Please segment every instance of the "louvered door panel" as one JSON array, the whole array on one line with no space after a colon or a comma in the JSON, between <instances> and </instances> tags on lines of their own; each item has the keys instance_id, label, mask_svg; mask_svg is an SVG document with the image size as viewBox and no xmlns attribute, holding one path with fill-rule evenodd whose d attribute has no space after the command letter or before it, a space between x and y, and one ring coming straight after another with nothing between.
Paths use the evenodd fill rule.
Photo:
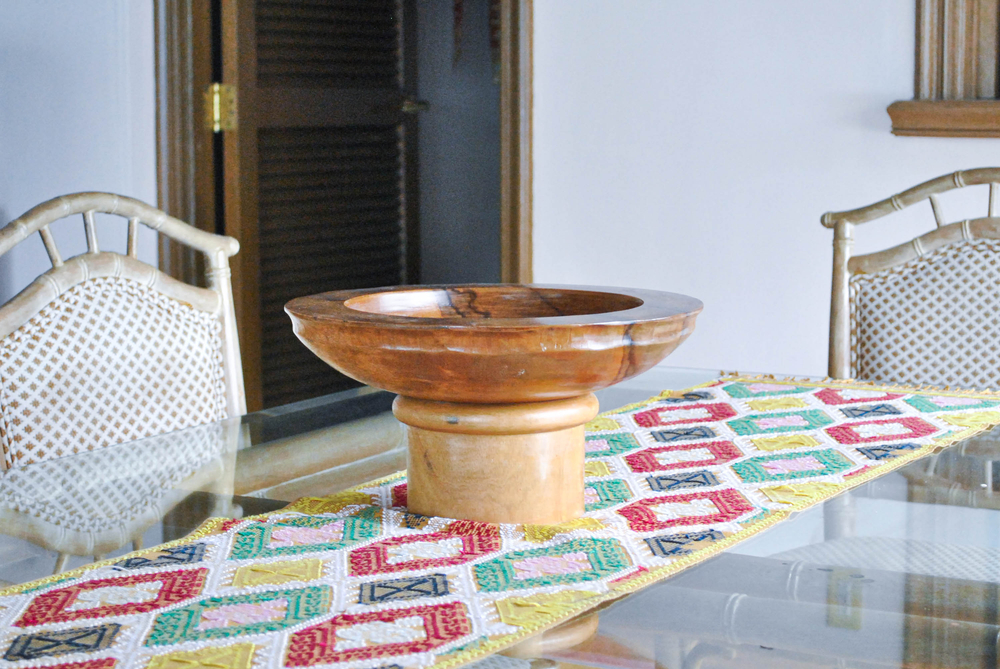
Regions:
<instances>
[{"instance_id":1,"label":"louvered door panel","mask_svg":"<svg viewBox=\"0 0 1000 669\"><path fill-rule=\"evenodd\" d=\"M351 383L313 355L295 337L282 306L294 297L326 291L397 284L405 281L405 240L400 223L402 206L400 179L402 164L399 138L396 126L375 127L260 129L259 134L259 215L260 273L264 406L274 406L347 388Z\"/></svg>"},{"instance_id":2,"label":"louvered door panel","mask_svg":"<svg viewBox=\"0 0 1000 669\"><path fill-rule=\"evenodd\" d=\"M298 87L395 88L398 81L398 33L396 17L397 8L395 0L258 0L257 9L258 85L262 87Z\"/></svg>"},{"instance_id":3,"label":"louvered door panel","mask_svg":"<svg viewBox=\"0 0 1000 669\"><path fill-rule=\"evenodd\" d=\"M233 277L249 409L254 410L309 399L357 385L319 360L296 339L283 305L297 297L327 291L418 282L417 199L406 194L416 191L416 117L403 113L403 103L415 85L416 0L221 0L224 81L237 86L239 115L234 132L225 133L225 230L241 242L241 252L233 260Z\"/></svg>"}]
</instances>

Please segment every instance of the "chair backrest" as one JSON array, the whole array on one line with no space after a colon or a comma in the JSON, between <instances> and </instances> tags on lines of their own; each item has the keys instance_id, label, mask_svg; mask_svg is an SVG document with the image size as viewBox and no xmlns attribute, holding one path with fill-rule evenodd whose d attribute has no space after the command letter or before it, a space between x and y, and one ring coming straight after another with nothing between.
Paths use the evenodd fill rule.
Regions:
<instances>
[{"instance_id":1,"label":"chair backrest","mask_svg":"<svg viewBox=\"0 0 1000 669\"><path fill-rule=\"evenodd\" d=\"M0 309L0 469L102 447L246 413L246 407L228 259L240 249L236 239L204 232L135 199L106 193L77 193L41 203L0 230L0 256L31 235L39 233L53 266ZM200 288L176 280L137 259L138 224L145 225L206 254L208 288ZM88 251L64 261L59 252L49 225L73 214L82 214ZM127 255L100 251L94 222L97 212L128 218Z\"/></svg>"},{"instance_id":2,"label":"chair backrest","mask_svg":"<svg viewBox=\"0 0 1000 669\"><path fill-rule=\"evenodd\" d=\"M833 277L830 330L829 375L833 377L947 387L1000 388L1000 260L1000 168L978 168L938 177L874 204L849 211L824 213L821 224L834 230ZM852 256L854 227L925 200L930 202L937 228L898 246L866 255ZM937 195L955 188L989 184L988 216L948 223Z\"/></svg>"}]
</instances>

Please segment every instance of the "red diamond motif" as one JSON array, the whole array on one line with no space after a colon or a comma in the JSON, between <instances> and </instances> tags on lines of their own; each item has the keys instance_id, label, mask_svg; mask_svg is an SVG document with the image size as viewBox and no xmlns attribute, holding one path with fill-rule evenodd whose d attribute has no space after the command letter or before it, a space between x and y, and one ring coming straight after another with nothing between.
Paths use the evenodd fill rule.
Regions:
<instances>
[{"instance_id":1,"label":"red diamond motif","mask_svg":"<svg viewBox=\"0 0 1000 669\"><path fill-rule=\"evenodd\" d=\"M827 405L840 405L871 402L872 403L890 401L904 397L904 394L886 393L874 393L869 397L844 397L843 394L851 391L847 389L825 388L813 394Z\"/></svg>"},{"instance_id":2,"label":"red diamond motif","mask_svg":"<svg viewBox=\"0 0 1000 669\"><path fill-rule=\"evenodd\" d=\"M639 426L647 428L662 426L719 421L734 417L738 414L733 407L725 403L704 403L700 404L667 406L639 412L632 416Z\"/></svg>"},{"instance_id":3,"label":"red diamond motif","mask_svg":"<svg viewBox=\"0 0 1000 669\"><path fill-rule=\"evenodd\" d=\"M740 457L744 454L732 442L726 441L690 443L649 448L625 456L624 459L634 472L652 472L724 464ZM657 458L657 454L665 454ZM700 457L699 453L707 457Z\"/></svg>"},{"instance_id":4,"label":"red diamond motif","mask_svg":"<svg viewBox=\"0 0 1000 669\"><path fill-rule=\"evenodd\" d=\"M889 442L921 438L938 432L938 428L918 417L904 417L864 421L833 426L824 430L833 438L843 444L859 444L877 442ZM863 426L873 426L868 429Z\"/></svg>"},{"instance_id":5,"label":"red diamond motif","mask_svg":"<svg viewBox=\"0 0 1000 669\"><path fill-rule=\"evenodd\" d=\"M644 499L622 508L616 512L627 519L630 528L637 532L655 531L680 526L691 526L710 525L734 520L756 508L740 493L732 488L714 491L675 495ZM683 515L686 508L698 512ZM668 512L662 510L667 506ZM669 513L673 509L674 514Z\"/></svg>"},{"instance_id":6,"label":"red diamond motif","mask_svg":"<svg viewBox=\"0 0 1000 669\"><path fill-rule=\"evenodd\" d=\"M458 565L499 550L501 546L501 541L498 531L479 534L468 532L446 531L410 536L399 536L384 540L358 549L352 552L349 558L349 568L352 575L365 575L434 568ZM460 541L461 545L454 554L437 557L420 557L418 552L408 551L414 556L410 559L406 559L407 545L421 544L445 546L445 542L456 543Z\"/></svg>"},{"instance_id":7,"label":"red diamond motif","mask_svg":"<svg viewBox=\"0 0 1000 669\"><path fill-rule=\"evenodd\" d=\"M300 631L291 636L284 666L297 667L357 661L427 652L468 635L472 632L465 605L459 601L441 604L356 614L341 614L327 621ZM397 642L377 643L377 638L366 642L360 634L347 638L338 636L337 632L374 623L385 623L392 624L407 618L419 618L422 622L422 630L413 631L412 623L408 630L415 640Z\"/></svg>"},{"instance_id":8,"label":"red diamond motif","mask_svg":"<svg viewBox=\"0 0 1000 669\"><path fill-rule=\"evenodd\" d=\"M202 591L209 569L199 568L93 580L50 591L37 596L14 625L20 627L149 612L197 596ZM136 590L137 595L133 600L122 603L102 603L101 591L108 594L107 600L129 600L128 589ZM154 588L141 588L151 584Z\"/></svg>"},{"instance_id":9,"label":"red diamond motif","mask_svg":"<svg viewBox=\"0 0 1000 669\"><path fill-rule=\"evenodd\" d=\"M392 487L391 491L392 497L392 506L395 507L405 508L407 505L407 483L402 483Z\"/></svg>"}]
</instances>

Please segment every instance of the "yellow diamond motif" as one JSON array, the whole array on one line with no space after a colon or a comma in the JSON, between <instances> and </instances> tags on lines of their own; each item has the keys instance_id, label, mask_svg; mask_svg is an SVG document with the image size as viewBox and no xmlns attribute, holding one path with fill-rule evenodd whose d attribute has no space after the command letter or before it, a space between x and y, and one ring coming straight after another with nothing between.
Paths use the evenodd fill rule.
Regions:
<instances>
[{"instance_id":1,"label":"yellow diamond motif","mask_svg":"<svg viewBox=\"0 0 1000 669\"><path fill-rule=\"evenodd\" d=\"M594 477L607 476L611 474L611 472L608 466L605 462L598 460L594 460L585 462L584 473L585 477Z\"/></svg>"},{"instance_id":2,"label":"yellow diamond motif","mask_svg":"<svg viewBox=\"0 0 1000 669\"><path fill-rule=\"evenodd\" d=\"M759 489L760 491L772 501L780 503L791 504L806 502L824 496L843 487L835 483L815 482L810 483L790 484Z\"/></svg>"},{"instance_id":3,"label":"yellow diamond motif","mask_svg":"<svg viewBox=\"0 0 1000 669\"><path fill-rule=\"evenodd\" d=\"M750 408L755 411L770 411L782 409L787 409L804 408L810 406L800 398L792 397L776 397L774 398L767 398L748 401L747 403Z\"/></svg>"},{"instance_id":4,"label":"yellow diamond motif","mask_svg":"<svg viewBox=\"0 0 1000 669\"><path fill-rule=\"evenodd\" d=\"M541 543L549 540L560 534L570 532L574 530L588 530L592 531L602 529L606 526L597 519L586 517L581 517L576 519L553 525L524 525L525 539L532 542Z\"/></svg>"},{"instance_id":5,"label":"yellow diamond motif","mask_svg":"<svg viewBox=\"0 0 1000 669\"><path fill-rule=\"evenodd\" d=\"M350 505L369 505L373 502L371 495L356 491L348 491L324 497L305 497L288 506L283 510L312 514L335 513Z\"/></svg>"},{"instance_id":6,"label":"yellow diamond motif","mask_svg":"<svg viewBox=\"0 0 1000 669\"><path fill-rule=\"evenodd\" d=\"M940 415L935 416L948 423L956 426L976 429L990 427L996 425L1000 420L1000 412L994 411L981 412L951 415Z\"/></svg>"},{"instance_id":7,"label":"yellow diamond motif","mask_svg":"<svg viewBox=\"0 0 1000 669\"><path fill-rule=\"evenodd\" d=\"M766 437L751 439L751 443L759 450L766 451L774 451L818 446L822 443L812 436L803 434L792 434L790 435L782 435L771 437Z\"/></svg>"},{"instance_id":8,"label":"yellow diamond motif","mask_svg":"<svg viewBox=\"0 0 1000 669\"><path fill-rule=\"evenodd\" d=\"M221 647L211 647L190 651L178 651L163 655L153 656L145 669L250 669L255 649L254 644L247 643Z\"/></svg>"},{"instance_id":9,"label":"yellow diamond motif","mask_svg":"<svg viewBox=\"0 0 1000 669\"><path fill-rule=\"evenodd\" d=\"M236 570L232 584L235 587L242 587L269 584L281 584L293 581L305 582L321 578L324 562L319 559L303 559L299 560L247 565Z\"/></svg>"},{"instance_id":10,"label":"yellow diamond motif","mask_svg":"<svg viewBox=\"0 0 1000 669\"><path fill-rule=\"evenodd\" d=\"M616 420L610 417L597 417L586 424L586 430L591 431L604 431L617 430L621 428L621 424Z\"/></svg>"},{"instance_id":11,"label":"yellow diamond motif","mask_svg":"<svg viewBox=\"0 0 1000 669\"><path fill-rule=\"evenodd\" d=\"M542 593L526 597L513 597L498 601L495 604L502 622L510 625L522 627L547 622L573 610L581 602L599 594L591 591L563 591L555 593Z\"/></svg>"}]
</instances>

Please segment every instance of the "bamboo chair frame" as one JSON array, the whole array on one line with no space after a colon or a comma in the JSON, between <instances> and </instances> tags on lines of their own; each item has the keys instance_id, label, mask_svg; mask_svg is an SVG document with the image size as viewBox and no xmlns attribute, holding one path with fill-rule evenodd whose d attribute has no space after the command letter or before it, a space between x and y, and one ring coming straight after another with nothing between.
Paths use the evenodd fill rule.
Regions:
<instances>
[{"instance_id":1,"label":"bamboo chair frame","mask_svg":"<svg viewBox=\"0 0 1000 669\"><path fill-rule=\"evenodd\" d=\"M1000 239L1000 166L959 171L929 180L888 198L867 206L845 211L824 213L820 224L834 230L833 247L833 271L830 328L828 374L831 378L844 379L851 377L851 345L850 280L853 275L876 272L897 266L957 242L978 239ZM854 226L872 221L925 200L930 202L937 227L932 231L889 249L864 255L852 256ZM947 223L938 196L942 193L963 187L989 184L988 213L986 217Z\"/></svg>"}]
</instances>

